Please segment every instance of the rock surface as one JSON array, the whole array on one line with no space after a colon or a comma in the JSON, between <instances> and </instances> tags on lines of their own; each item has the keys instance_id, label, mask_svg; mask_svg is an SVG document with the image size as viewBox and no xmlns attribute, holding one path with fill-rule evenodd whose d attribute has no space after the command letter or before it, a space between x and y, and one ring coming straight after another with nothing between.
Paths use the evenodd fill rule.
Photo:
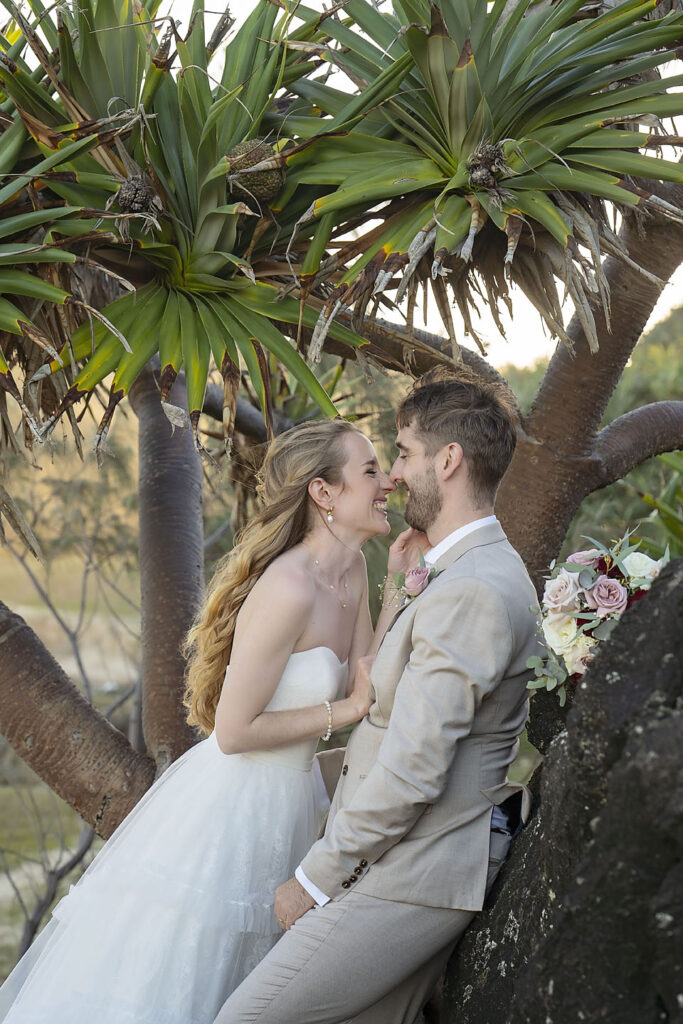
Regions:
<instances>
[{"instance_id":1,"label":"rock surface","mask_svg":"<svg viewBox=\"0 0 683 1024\"><path fill-rule=\"evenodd\" d=\"M474 921L448 966L441 1015L443 1024L565 1024L576 1021L639 1024L683 1021L683 565L680 559L664 571L649 594L626 612L608 644L604 643L580 687L563 728L546 747L535 810L491 896L487 909Z\"/></svg>"}]
</instances>

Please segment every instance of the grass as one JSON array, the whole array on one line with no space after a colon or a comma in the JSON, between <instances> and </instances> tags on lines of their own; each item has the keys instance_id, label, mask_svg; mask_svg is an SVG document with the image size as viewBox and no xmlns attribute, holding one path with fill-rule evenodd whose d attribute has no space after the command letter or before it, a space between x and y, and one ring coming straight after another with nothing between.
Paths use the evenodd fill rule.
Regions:
<instances>
[{"instance_id":1,"label":"grass","mask_svg":"<svg viewBox=\"0 0 683 1024\"><path fill-rule=\"evenodd\" d=\"M16 787L4 784L0 789L0 849L23 858L36 858L42 849L57 850L62 843L71 846L77 841L82 819L45 785L31 785Z\"/></svg>"}]
</instances>

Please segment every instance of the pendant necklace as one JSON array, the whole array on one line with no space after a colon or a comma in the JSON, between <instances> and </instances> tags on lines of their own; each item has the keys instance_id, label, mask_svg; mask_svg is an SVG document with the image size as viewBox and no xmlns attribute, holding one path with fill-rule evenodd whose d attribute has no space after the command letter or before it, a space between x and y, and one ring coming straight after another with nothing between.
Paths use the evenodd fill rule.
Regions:
<instances>
[{"instance_id":1,"label":"pendant necklace","mask_svg":"<svg viewBox=\"0 0 683 1024\"><path fill-rule=\"evenodd\" d=\"M336 593L336 588L334 584L327 584L332 591L335 591L335 595L339 603L342 608L347 608L347 602L342 600L338 593ZM343 581L343 587L345 592L348 590L348 585L347 581ZM318 559L314 559L314 565L319 568L320 567L320 563ZM344 597L349 596L345 593L344 593Z\"/></svg>"}]
</instances>

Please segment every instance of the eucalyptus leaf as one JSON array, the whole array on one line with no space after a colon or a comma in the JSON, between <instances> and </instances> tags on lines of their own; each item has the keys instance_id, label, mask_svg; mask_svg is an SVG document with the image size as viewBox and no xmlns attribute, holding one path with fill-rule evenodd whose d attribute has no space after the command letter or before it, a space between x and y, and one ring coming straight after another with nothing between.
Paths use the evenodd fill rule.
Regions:
<instances>
[{"instance_id":1,"label":"eucalyptus leaf","mask_svg":"<svg viewBox=\"0 0 683 1024\"><path fill-rule=\"evenodd\" d=\"M546 674L556 679L560 682L567 677L567 672L564 663L554 652L550 652L550 656L548 659L546 666Z\"/></svg>"},{"instance_id":2,"label":"eucalyptus leaf","mask_svg":"<svg viewBox=\"0 0 683 1024\"><path fill-rule=\"evenodd\" d=\"M629 578L628 585L629 589L634 592L641 589L649 590L652 582L652 579L646 577L638 578L633 577Z\"/></svg>"},{"instance_id":3,"label":"eucalyptus leaf","mask_svg":"<svg viewBox=\"0 0 683 1024\"><path fill-rule=\"evenodd\" d=\"M617 626L618 619L614 618L607 619L604 619L600 625L595 628L592 635L597 640L602 641L608 639L611 634Z\"/></svg>"},{"instance_id":4,"label":"eucalyptus leaf","mask_svg":"<svg viewBox=\"0 0 683 1024\"><path fill-rule=\"evenodd\" d=\"M582 535L582 538L591 542L592 545L596 548L599 553L603 555L607 555L610 553L608 548L604 546L601 542L587 535Z\"/></svg>"}]
</instances>

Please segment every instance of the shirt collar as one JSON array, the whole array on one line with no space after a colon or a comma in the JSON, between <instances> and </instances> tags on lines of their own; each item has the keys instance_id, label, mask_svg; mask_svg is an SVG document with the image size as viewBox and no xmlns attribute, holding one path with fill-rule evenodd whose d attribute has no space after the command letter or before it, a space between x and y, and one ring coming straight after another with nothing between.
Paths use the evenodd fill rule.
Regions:
<instances>
[{"instance_id":1,"label":"shirt collar","mask_svg":"<svg viewBox=\"0 0 683 1024\"><path fill-rule=\"evenodd\" d=\"M498 522L496 515L490 515L485 517L472 521L457 529L452 532L425 554L425 561L428 566L434 566L439 558L443 555L455 544L463 538L474 531L484 526Z\"/></svg>"}]
</instances>

